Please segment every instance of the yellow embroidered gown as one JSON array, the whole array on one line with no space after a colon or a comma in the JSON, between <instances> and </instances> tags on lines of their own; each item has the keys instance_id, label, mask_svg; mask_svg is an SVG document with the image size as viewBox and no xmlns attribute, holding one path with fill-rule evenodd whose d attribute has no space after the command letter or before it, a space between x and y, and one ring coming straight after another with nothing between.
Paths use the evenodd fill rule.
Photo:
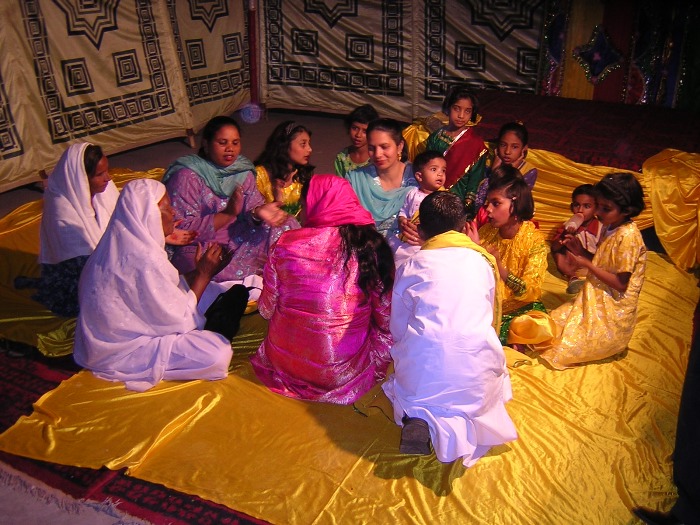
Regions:
<instances>
[{"instance_id":1,"label":"yellow embroidered gown","mask_svg":"<svg viewBox=\"0 0 700 525\"><path fill-rule=\"evenodd\" d=\"M604 284L590 273L583 288L574 300L560 306L550 314L557 326L558 336L541 355L555 368L562 369L576 364L603 359L625 350L635 328L639 294L643 284L647 257L645 245L637 225L631 221L603 234L603 238L593 259L593 264L614 273L631 272L631 277L626 291L621 293Z\"/></svg>"},{"instance_id":2,"label":"yellow embroidered gown","mask_svg":"<svg viewBox=\"0 0 700 525\"><path fill-rule=\"evenodd\" d=\"M299 201L302 187L301 182L295 181L290 185L283 189L283 196L282 209L294 216L298 215L301 206ZM258 189L268 203L275 200L272 186L268 172L263 166L256 166L256 183Z\"/></svg>"}]
</instances>

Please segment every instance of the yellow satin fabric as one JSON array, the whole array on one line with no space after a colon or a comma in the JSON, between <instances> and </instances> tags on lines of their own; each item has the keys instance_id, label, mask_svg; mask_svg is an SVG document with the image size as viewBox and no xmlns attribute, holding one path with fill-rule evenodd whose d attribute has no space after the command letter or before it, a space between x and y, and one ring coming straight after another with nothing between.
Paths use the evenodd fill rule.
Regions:
<instances>
[{"instance_id":1,"label":"yellow satin fabric","mask_svg":"<svg viewBox=\"0 0 700 525\"><path fill-rule=\"evenodd\" d=\"M534 344L553 339L557 333L557 327L555 322L549 315L544 312L533 310L522 316L515 317L511 322L509 329L508 340L508 344Z\"/></svg>"},{"instance_id":2,"label":"yellow satin fabric","mask_svg":"<svg viewBox=\"0 0 700 525\"><path fill-rule=\"evenodd\" d=\"M650 184L651 190L651 201L656 232L666 252L676 265L685 269L696 268L700 263L700 231L698 225L700 215L700 153L688 153L676 150L666 149L643 163L643 174Z\"/></svg>"},{"instance_id":3,"label":"yellow satin fabric","mask_svg":"<svg viewBox=\"0 0 700 525\"><path fill-rule=\"evenodd\" d=\"M480 523L628 523L634 504L667 509L676 498L670 471L680 393L687 362L693 311L700 292L693 277L656 254L649 254L646 281L640 299L638 325L625 356L556 373L533 356L507 350L514 397L507 407L519 433L518 441L494 448L468 471L458 462L443 465L433 457L399 455L400 428L391 420L391 405L377 386L352 407L299 401L274 394L258 382L245 355L235 355L230 377L220 381L164 382L146 393L127 392L121 383L102 381L83 371L37 401L34 412L0 436L0 450L58 463L92 467L126 468L129 475L203 497L273 523L406 523L429 524ZM551 309L567 299L564 281L547 273L542 300Z\"/></svg>"},{"instance_id":4,"label":"yellow satin fabric","mask_svg":"<svg viewBox=\"0 0 700 525\"><path fill-rule=\"evenodd\" d=\"M262 166L256 166L256 184L258 189L268 203L275 201L273 190L269 176L266 169ZM302 183L295 181L288 186L282 189L283 199L283 204L295 204L299 202L301 194Z\"/></svg>"}]
</instances>

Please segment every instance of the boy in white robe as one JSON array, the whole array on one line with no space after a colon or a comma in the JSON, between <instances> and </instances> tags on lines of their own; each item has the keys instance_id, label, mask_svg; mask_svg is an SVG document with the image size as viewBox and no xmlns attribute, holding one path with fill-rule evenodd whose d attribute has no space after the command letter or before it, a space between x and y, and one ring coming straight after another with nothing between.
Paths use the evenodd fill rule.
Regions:
<instances>
[{"instance_id":1,"label":"boy in white robe","mask_svg":"<svg viewBox=\"0 0 700 525\"><path fill-rule=\"evenodd\" d=\"M391 352L396 371L382 387L393 405L396 424L403 425L400 452L411 454L429 454L431 441L439 461L450 462L461 457L465 466L471 466L492 447L517 439L517 433L504 405L513 396L504 353L497 334L500 317L500 291L502 287L494 258L464 234L465 217L463 204L456 195L446 192L436 192L426 197L420 207L420 234L426 241L420 250L397 271L393 292L390 328L395 342Z\"/></svg>"}]
</instances>

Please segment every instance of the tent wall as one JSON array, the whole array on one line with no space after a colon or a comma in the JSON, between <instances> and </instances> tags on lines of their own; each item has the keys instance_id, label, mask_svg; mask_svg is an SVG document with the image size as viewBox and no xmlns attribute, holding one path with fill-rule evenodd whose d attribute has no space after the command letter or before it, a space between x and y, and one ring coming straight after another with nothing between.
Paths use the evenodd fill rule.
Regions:
<instances>
[{"instance_id":1,"label":"tent wall","mask_svg":"<svg viewBox=\"0 0 700 525\"><path fill-rule=\"evenodd\" d=\"M107 154L178 136L184 137L188 130L195 130L216 114L232 112L250 98L244 2L205 2L173 0L109 0L87 3L70 0L13 0L0 3L0 47L4 50L0 59L0 192L40 179L40 171L51 169L65 148L76 141L85 140L101 145Z\"/></svg>"}]
</instances>

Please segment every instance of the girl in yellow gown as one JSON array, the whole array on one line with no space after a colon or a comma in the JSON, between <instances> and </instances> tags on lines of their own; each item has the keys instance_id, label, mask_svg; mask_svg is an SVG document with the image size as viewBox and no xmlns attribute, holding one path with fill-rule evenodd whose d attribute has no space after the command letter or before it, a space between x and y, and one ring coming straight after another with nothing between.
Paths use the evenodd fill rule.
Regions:
<instances>
[{"instance_id":1,"label":"girl in yellow gown","mask_svg":"<svg viewBox=\"0 0 700 525\"><path fill-rule=\"evenodd\" d=\"M542 351L540 355L556 369L564 369L574 365L603 359L624 351L632 336L636 322L639 293L643 285L646 262L646 249L640 231L632 219L644 210L642 187L632 173L613 173L605 176L595 186L597 194L597 215L604 228L596 255L587 255L576 238L571 239L567 247L574 262L588 269L586 282L576 298L552 311L549 319L528 314L513 321L508 339L509 343L530 344L533 349Z\"/></svg>"}]
</instances>

